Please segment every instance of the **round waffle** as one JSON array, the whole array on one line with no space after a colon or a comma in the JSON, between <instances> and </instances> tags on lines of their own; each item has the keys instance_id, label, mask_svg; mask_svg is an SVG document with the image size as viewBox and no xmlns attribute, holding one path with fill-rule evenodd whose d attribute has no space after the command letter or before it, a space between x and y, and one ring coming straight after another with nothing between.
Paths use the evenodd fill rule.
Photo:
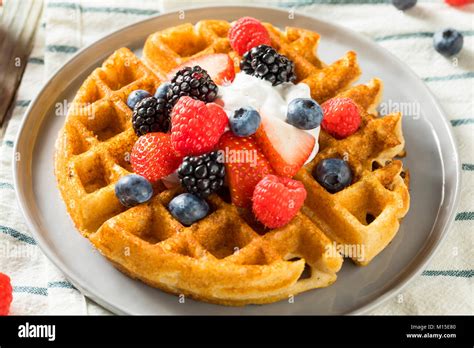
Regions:
<instances>
[{"instance_id":1,"label":"round waffle","mask_svg":"<svg viewBox=\"0 0 474 348\"><path fill-rule=\"evenodd\" d=\"M344 246L358 245L364 253L344 253L364 266L389 243L399 228L399 220L406 214L409 205L408 174L394 157L403 154L404 148L400 113L380 117L375 110L382 92L382 82L375 79L364 85L351 86L360 74L355 52L350 51L341 59L329 65L320 61L315 53L320 35L304 29L288 28L283 32L269 24L264 24L270 34L273 47L293 60L298 80L310 86L312 97L320 103L334 96L352 97L362 111L363 121L359 131L343 140L337 140L322 131L319 139L320 151L314 160L299 171L295 178L304 182L308 195L302 210L285 226L274 230L264 229L247 210L232 205L227 194L213 194L207 199L212 210L207 217L186 228L169 214L167 206L172 198L183 191L179 188L168 190L160 184L155 185L155 196L148 202L128 209L120 204L114 193L114 186L119 178L132 172L128 157L137 138L131 124L132 112L126 104L127 94L136 89L144 89L152 93L166 79L169 72L187 60L210 53L226 53L233 58L237 72L240 58L231 48L227 36L231 23L217 20L204 20L195 25L185 24L152 34L145 42L142 61L126 48L117 50L85 80L74 99L57 141L55 172L60 190L68 211L76 226L106 258L126 274L169 292L224 305L239 305L274 302L307 290L328 286L334 282L343 260ZM354 171L354 184L335 194L330 194L315 181L311 173L321 158L336 157L346 158Z\"/></svg>"}]
</instances>

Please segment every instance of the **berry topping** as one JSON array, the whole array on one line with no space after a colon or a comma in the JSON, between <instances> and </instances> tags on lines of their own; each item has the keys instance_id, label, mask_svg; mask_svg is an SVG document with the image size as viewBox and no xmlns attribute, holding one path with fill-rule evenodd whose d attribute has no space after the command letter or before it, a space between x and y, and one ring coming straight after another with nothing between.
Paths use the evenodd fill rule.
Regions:
<instances>
[{"instance_id":1,"label":"berry topping","mask_svg":"<svg viewBox=\"0 0 474 348\"><path fill-rule=\"evenodd\" d=\"M315 138L307 132L296 128L277 118L262 115L262 123L255 136L255 138L261 150L270 163L274 171L279 175L287 177L293 177L296 173L304 164L312 152L315 145Z\"/></svg>"},{"instance_id":2,"label":"berry topping","mask_svg":"<svg viewBox=\"0 0 474 348\"><path fill-rule=\"evenodd\" d=\"M129 108L133 110L137 104L139 102L143 99L147 97L150 97L151 95L149 92L144 90L139 89L131 92L128 96L127 100L127 104L129 107Z\"/></svg>"},{"instance_id":3,"label":"berry topping","mask_svg":"<svg viewBox=\"0 0 474 348\"><path fill-rule=\"evenodd\" d=\"M230 128L234 134L241 137L250 136L256 132L261 122L261 118L259 113L255 109L251 107L244 107L236 110L232 116L229 119Z\"/></svg>"},{"instance_id":4,"label":"berry topping","mask_svg":"<svg viewBox=\"0 0 474 348\"><path fill-rule=\"evenodd\" d=\"M147 202L152 197L153 193L153 189L151 184L148 180L141 176L136 174L131 174L123 177L119 179L115 186L115 195L119 200L121 204L127 207L131 207L141 203Z\"/></svg>"},{"instance_id":5,"label":"berry topping","mask_svg":"<svg viewBox=\"0 0 474 348\"><path fill-rule=\"evenodd\" d=\"M193 98L207 103L214 101L218 93L218 87L211 79L206 70L203 69L199 66L194 66L192 67L185 67L177 72L171 80L170 89L168 93L168 109L171 109L176 103L181 96L189 96Z\"/></svg>"},{"instance_id":6,"label":"berry topping","mask_svg":"<svg viewBox=\"0 0 474 348\"><path fill-rule=\"evenodd\" d=\"M293 82L297 79L294 70L294 63L285 56L278 53L276 50L269 46L265 45L261 45L251 49L251 50L245 53L240 63L241 70L250 75L256 76L256 77L267 80L275 86L285 82Z\"/></svg>"},{"instance_id":7,"label":"berry topping","mask_svg":"<svg viewBox=\"0 0 474 348\"><path fill-rule=\"evenodd\" d=\"M164 82L166 83L162 83L157 89L155 93L154 97L158 99L167 99L167 96L169 92L171 85L171 83L169 82Z\"/></svg>"},{"instance_id":8,"label":"berry topping","mask_svg":"<svg viewBox=\"0 0 474 348\"><path fill-rule=\"evenodd\" d=\"M271 42L269 34L265 27L257 19L250 17L242 17L235 22L229 30L228 37L232 48L240 55L242 55L252 48L262 44L271 45Z\"/></svg>"},{"instance_id":9,"label":"berry topping","mask_svg":"<svg viewBox=\"0 0 474 348\"><path fill-rule=\"evenodd\" d=\"M356 104L349 98L337 98L337 97L328 100L321 105L324 116L321 125L324 130L335 138L340 139L347 137L357 131L361 123L361 117L360 112Z\"/></svg>"},{"instance_id":10,"label":"berry topping","mask_svg":"<svg viewBox=\"0 0 474 348\"><path fill-rule=\"evenodd\" d=\"M169 134L161 133L149 133L139 137L133 148L130 158L132 167L135 173L144 177L153 183L165 176L169 175L177 169L181 162L182 157L176 154L171 144L171 138Z\"/></svg>"},{"instance_id":11,"label":"berry topping","mask_svg":"<svg viewBox=\"0 0 474 348\"><path fill-rule=\"evenodd\" d=\"M227 54L221 53L215 53L217 54L212 54L200 56L196 58L189 60L184 63L170 73L170 78L172 78L177 72L185 67L189 67L198 66L205 70L209 75L212 80L218 85L224 85L230 83L234 80L235 75L235 71L234 64L231 58Z\"/></svg>"},{"instance_id":12,"label":"berry topping","mask_svg":"<svg viewBox=\"0 0 474 348\"><path fill-rule=\"evenodd\" d=\"M320 161L314 171L313 175L317 182L323 186L326 190L332 193L340 191L351 184L352 178L352 173L350 168L347 162L343 160L336 158L328 158Z\"/></svg>"},{"instance_id":13,"label":"berry topping","mask_svg":"<svg viewBox=\"0 0 474 348\"><path fill-rule=\"evenodd\" d=\"M458 31L452 28L448 28L441 31L436 32L433 37L433 43L435 50L446 57L450 57L460 52L463 46L463 35Z\"/></svg>"},{"instance_id":14,"label":"berry topping","mask_svg":"<svg viewBox=\"0 0 474 348\"><path fill-rule=\"evenodd\" d=\"M288 178L271 175L267 175L256 185L252 199L253 203L252 208L256 218L267 227L272 228L277 228L286 225L298 212L303 204L307 194L303 184L299 181Z\"/></svg>"},{"instance_id":15,"label":"berry topping","mask_svg":"<svg viewBox=\"0 0 474 348\"><path fill-rule=\"evenodd\" d=\"M473 2L473 0L445 0L446 3L451 6L462 6Z\"/></svg>"},{"instance_id":16,"label":"berry topping","mask_svg":"<svg viewBox=\"0 0 474 348\"><path fill-rule=\"evenodd\" d=\"M209 211L209 207L208 203L204 200L192 194L188 193L183 193L173 198L170 202L168 206L169 210L174 217L182 224L186 226L190 226L195 222L203 218L207 215Z\"/></svg>"},{"instance_id":17,"label":"berry topping","mask_svg":"<svg viewBox=\"0 0 474 348\"><path fill-rule=\"evenodd\" d=\"M171 139L174 149L183 156L190 155L198 155L206 153L214 149L225 129L228 123L228 119L224 110L219 105L212 103L206 104L203 102L186 96L179 99L172 111L172 117Z\"/></svg>"},{"instance_id":18,"label":"berry topping","mask_svg":"<svg viewBox=\"0 0 474 348\"><path fill-rule=\"evenodd\" d=\"M411 8L415 6L417 2L417 0L392 0L392 4L399 10L401 10L403 11Z\"/></svg>"},{"instance_id":19,"label":"berry topping","mask_svg":"<svg viewBox=\"0 0 474 348\"><path fill-rule=\"evenodd\" d=\"M250 207L252 195L256 184L266 175L273 173L271 166L258 147L253 137L238 137L228 130L221 138L218 149L222 150L226 157L225 162L227 180L229 185L232 203L240 207Z\"/></svg>"},{"instance_id":20,"label":"berry topping","mask_svg":"<svg viewBox=\"0 0 474 348\"><path fill-rule=\"evenodd\" d=\"M203 198L208 196L223 186L225 175L225 167L221 160L218 152L214 151L200 156L188 156L184 158L182 163L178 169L178 175L182 186L186 188L187 191Z\"/></svg>"},{"instance_id":21,"label":"berry topping","mask_svg":"<svg viewBox=\"0 0 474 348\"><path fill-rule=\"evenodd\" d=\"M9 314L10 306L13 298L12 297L12 287L10 282L10 278L6 275L2 273L0 273L0 316L5 316Z\"/></svg>"},{"instance_id":22,"label":"berry topping","mask_svg":"<svg viewBox=\"0 0 474 348\"><path fill-rule=\"evenodd\" d=\"M296 98L291 101L288 106L287 113L287 117L286 122L300 129L307 130L313 129L318 127L321 123L323 117L323 113L321 107L317 102L310 98Z\"/></svg>"},{"instance_id":23,"label":"berry topping","mask_svg":"<svg viewBox=\"0 0 474 348\"><path fill-rule=\"evenodd\" d=\"M177 187L180 186L180 180L178 176L177 172L173 172L173 173L169 175L162 178L161 181L167 189L172 189Z\"/></svg>"},{"instance_id":24,"label":"berry topping","mask_svg":"<svg viewBox=\"0 0 474 348\"><path fill-rule=\"evenodd\" d=\"M139 136L153 132L161 132L165 133L169 130L170 124L170 119L166 107L167 100L163 98L147 97L137 103L134 109L132 117L132 123L135 133Z\"/></svg>"}]
</instances>

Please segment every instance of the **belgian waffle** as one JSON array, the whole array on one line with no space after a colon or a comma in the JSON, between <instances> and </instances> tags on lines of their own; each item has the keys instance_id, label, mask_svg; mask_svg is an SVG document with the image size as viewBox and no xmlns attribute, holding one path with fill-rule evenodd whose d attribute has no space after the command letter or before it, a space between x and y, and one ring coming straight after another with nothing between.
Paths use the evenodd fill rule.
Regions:
<instances>
[{"instance_id":1,"label":"belgian waffle","mask_svg":"<svg viewBox=\"0 0 474 348\"><path fill-rule=\"evenodd\" d=\"M347 96L353 99L363 112L363 122L359 131L343 140L336 140L322 131L320 137L320 151L314 160L299 171L296 178L304 183L308 196L302 209L286 226L273 230L263 228L247 210L232 205L226 194L213 194L208 199L212 211L207 217L188 227L182 225L168 212L167 205L172 198L183 191L179 188L167 189L159 183L154 185L155 195L149 202L128 209L120 204L114 193L114 186L119 178L132 172L128 159L136 137L131 124L131 111L125 103L128 94L135 89L146 89L152 94L171 70L187 60L209 53L228 53L234 60L237 72L240 57L231 49L227 35L231 23L218 20L204 20L195 25L185 24L152 34L145 43L142 61L126 48L119 49L87 78L75 97L57 141L55 168L58 185L70 216L77 227L105 257L126 274L169 292L219 304L238 305L274 302L307 290L328 286L334 282L343 260L339 246L356 244L363 247L364 257L353 258L360 264L366 264L388 244L398 230L400 220L407 212L409 203L408 176L395 156L403 154L404 142L401 129L401 115L395 114L381 117L375 112L382 90L382 84L377 78L365 85L351 86L360 74L355 52L350 51L341 59L329 65L319 60L315 53L319 38L317 33L297 28L288 28L283 32L266 23L274 48L294 61L298 81L310 85L312 97L320 103L334 96ZM354 171L354 184L335 194L330 194L313 179L311 172L320 159L334 156L346 157Z\"/></svg>"}]
</instances>

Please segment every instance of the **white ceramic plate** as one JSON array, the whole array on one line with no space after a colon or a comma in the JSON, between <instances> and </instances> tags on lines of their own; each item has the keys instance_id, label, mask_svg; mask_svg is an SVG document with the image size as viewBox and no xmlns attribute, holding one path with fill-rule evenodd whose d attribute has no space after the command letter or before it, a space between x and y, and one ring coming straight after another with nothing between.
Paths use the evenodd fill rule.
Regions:
<instances>
[{"instance_id":1,"label":"white ceramic plate","mask_svg":"<svg viewBox=\"0 0 474 348\"><path fill-rule=\"evenodd\" d=\"M128 278L118 271L93 248L75 229L67 214L56 185L53 170L54 144L58 131L64 122L64 117L55 116L54 109L55 103L72 98L83 81L114 50L126 46L139 52L147 36L156 31L183 23L176 13L164 14L121 29L80 51L51 78L28 108L16 142L16 149L21 155L21 161L15 162L14 173L17 196L30 229L42 250L84 294L115 313L144 314L326 314L363 313L395 294L411 279L421 271L443 239L452 221L458 196L460 175L458 154L446 116L423 82L406 66L385 50L361 35L340 27L297 13L294 20L289 20L287 11L267 8L241 7L215 7L186 10L186 21L194 23L207 18L234 20L242 16L251 15L282 28L288 25L310 29L320 33L322 38L318 52L324 61L332 62L351 49L357 52L363 74L359 81L365 82L376 75L384 81L385 87L383 103L395 105L401 102L420 106L419 113L404 116L403 126L408 156L403 160L411 172L411 208L394 240L368 267L358 267L346 260L335 284L327 288L314 290L297 296L294 303L280 302L268 305L231 308L187 300L185 304L179 304L178 298Z\"/></svg>"}]
</instances>

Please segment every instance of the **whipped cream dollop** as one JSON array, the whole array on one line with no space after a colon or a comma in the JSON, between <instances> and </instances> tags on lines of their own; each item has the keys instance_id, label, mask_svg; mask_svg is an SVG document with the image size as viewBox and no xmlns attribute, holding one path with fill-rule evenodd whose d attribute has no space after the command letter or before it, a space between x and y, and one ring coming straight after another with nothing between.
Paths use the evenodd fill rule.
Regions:
<instances>
[{"instance_id":1,"label":"whipped cream dollop","mask_svg":"<svg viewBox=\"0 0 474 348\"><path fill-rule=\"evenodd\" d=\"M289 82L274 86L269 81L252 76L242 72L236 74L234 81L230 85L219 86L219 93L218 97L223 101L224 105L223 107L228 117L234 114L234 111L242 107L250 106L259 111L259 113L268 117L274 117L284 121L286 120L287 110L288 105L293 99L300 98L311 98L309 85L302 83L294 84ZM313 150L306 163L310 162L316 155L319 149L318 140L320 127L309 130L304 130L315 138L315 144Z\"/></svg>"}]
</instances>

